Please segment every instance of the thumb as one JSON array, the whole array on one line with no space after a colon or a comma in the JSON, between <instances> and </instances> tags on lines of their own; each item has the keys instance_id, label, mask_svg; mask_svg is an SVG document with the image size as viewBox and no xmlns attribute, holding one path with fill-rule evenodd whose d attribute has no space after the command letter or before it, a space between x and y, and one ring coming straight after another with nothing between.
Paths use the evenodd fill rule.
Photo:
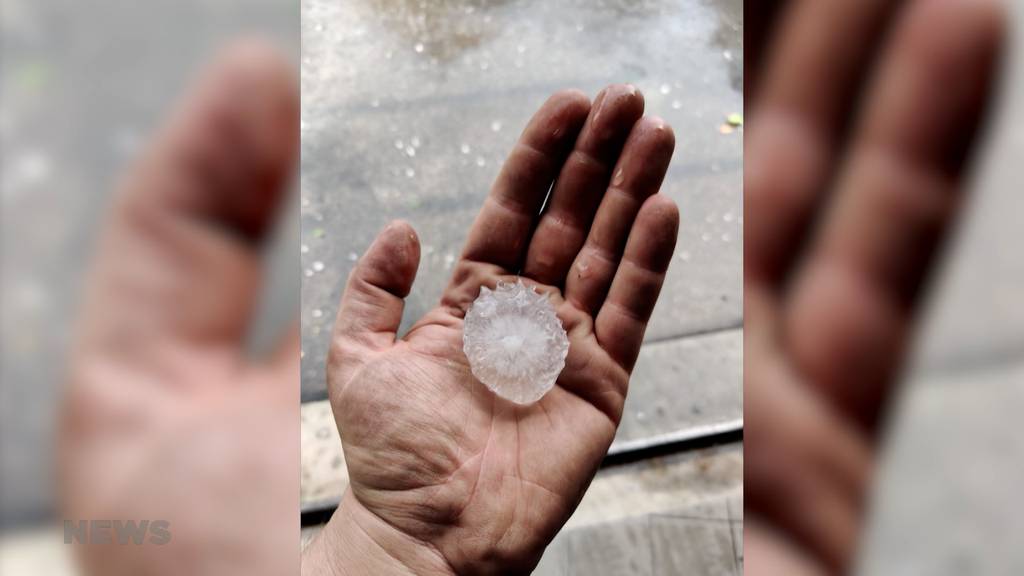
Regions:
<instances>
[{"instance_id":1,"label":"thumb","mask_svg":"<svg viewBox=\"0 0 1024 576\"><path fill-rule=\"evenodd\" d=\"M350 276L344 292L335 325L334 341L346 349L351 347L378 350L391 346L394 342L404 308L404 299L412 288L420 258L420 247L418 238L410 224L404 221L393 221L384 228L357 264Z\"/></svg>"}]
</instances>

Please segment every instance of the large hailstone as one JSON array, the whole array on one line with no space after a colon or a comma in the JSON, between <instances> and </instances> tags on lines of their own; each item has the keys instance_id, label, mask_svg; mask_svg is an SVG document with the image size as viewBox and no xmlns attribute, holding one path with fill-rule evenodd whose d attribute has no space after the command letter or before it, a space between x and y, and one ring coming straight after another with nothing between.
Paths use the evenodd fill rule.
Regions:
<instances>
[{"instance_id":1,"label":"large hailstone","mask_svg":"<svg viewBox=\"0 0 1024 576\"><path fill-rule=\"evenodd\" d=\"M471 305L465 317L463 338L464 348L473 375L499 396L519 404L528 404L538 400L551 389L564 366L569 346L567 334L547 297L519 281L515 283L499 282L493 291L486 287L481 287L479 296Z\"/></svg>"}]
</instances>

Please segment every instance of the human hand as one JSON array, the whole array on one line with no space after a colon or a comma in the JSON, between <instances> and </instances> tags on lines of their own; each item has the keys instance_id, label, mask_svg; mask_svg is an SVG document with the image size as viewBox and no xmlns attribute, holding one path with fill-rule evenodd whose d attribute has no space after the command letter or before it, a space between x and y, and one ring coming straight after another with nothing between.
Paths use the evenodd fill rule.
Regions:
<instances>
[{"instance_id":1,"label":"human hand","mask_svg":"<svg viewBox=\"0 0 1024 576\"><path fill-rule=\"evenodd\" d=\"M1003 13L997 2L964 0L888 2L794 0L759 5L782 4L761 74L747 74L755 89L745 143L745 434L746 566L753 574L800 574L841 573L849 569L855 552L872 465L878 425L902 361L923 282L956 210L965 161L984 112L1002 37ZM892 20L893 25L877 60L875 51ZM758 62L757 44L748 46L750 62Z\"/></svg>"},{"instance_id":2,"label":"human hand","mask_svg":"<svg viewBox=\"0 0 1024 576\"><path fill-rule=\"evenodd\" d=\"M345 453L351 485L333 519L308 550L302 567L306 573L451 573L529 572L577 505L613 439L621 414L631 371L675 245L679 216L673 201L657 193L675 148L672 131L661 119L643 116L643 98L633 87L617 85L606 88L592 106L584 95L571 91L556 93L536 113L511 153L478 216L439 305L418 321L404 337L396 338L406 296L410 293L419 261L419 241L409 224L398 222L388 225L359 261L348 282L336 323L328 364L329 392ZM548 295L570 338L569 354L555 388L535 404L521 406L499 398L473 377L462 349L463 316L482 287L519 278ZM553 182L553 194L542 215L540 209Z\"/></svg>"},{"instance_id":3,"label":"human hand","mask_svg":"<svg viewBox=\"0 0 1024 576\"><path fill-rule=\"evenodd\" d=\"M168 521L169 543L124 545L89 544L76 547L85 573L102 575L261 574L278 576L293 571L298 558L298 454L294 440L299 416L298 379L299 347L297 329L270 358L246 358L243 342L258 297L262 262L258 244L276 211L297 153L298 93L293 71L273 50L249 40L230 48L206 74L153 144L128 173L115 198L87 288L72 353L60 437L60 477L63 517L70 520Z\"/></svg>"}]
</instances>

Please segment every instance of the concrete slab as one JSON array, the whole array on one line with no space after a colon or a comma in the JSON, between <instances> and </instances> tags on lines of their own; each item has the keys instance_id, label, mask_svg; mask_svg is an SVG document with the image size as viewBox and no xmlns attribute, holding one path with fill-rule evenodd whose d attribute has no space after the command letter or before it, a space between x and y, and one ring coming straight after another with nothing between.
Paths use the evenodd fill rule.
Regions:
<instances>
[{"instance_id":1,"label":"concrete slab","mask_svg":"<svg viewBox=\"0 0 1024 576\"><path fill-rule=\"evenodd\" d=\"M570 576L618 575L653 576L650 522L648 516L567 532L565 539L568 544L568 558L566 575Z\"/></svg>"},{"instance_id":2,"label":"concrete slab","mask_svg":"<svg viewBox=\"0 0 1024 576\"><path fill-rule=\"evenodd\" d=\"M739 564L737 558L731 523L727 520L655 515L650 518L653 546L653 562L657 574L692 574L739 575Z\"/></svg>"},{"instance_id":3,"label":"concrete slab","mask_svg":"<svg viewBox=\"0 0 1024 576\"><path fill-rule=\"evenodd\" d=\"M726 425L741 425L743 414L742 373L743 339L742 330L726 331L650 344L643 346L632 378L623 417L612 450L617 451L639 443L651 442L662 436Z\"/></svg>"},{"instance_id":4,"label":"concrete slab","mask_svg":"<svg viewBox=\"0 0 1024 576\"><path fill-rule=\"evenodd\" d=\"M303 507L315 506L321 503L336 503L348 485L348 478L340 438L329 403L325 401L302 404L301 411L300 501Z\"/></svg>"}]
</instances>

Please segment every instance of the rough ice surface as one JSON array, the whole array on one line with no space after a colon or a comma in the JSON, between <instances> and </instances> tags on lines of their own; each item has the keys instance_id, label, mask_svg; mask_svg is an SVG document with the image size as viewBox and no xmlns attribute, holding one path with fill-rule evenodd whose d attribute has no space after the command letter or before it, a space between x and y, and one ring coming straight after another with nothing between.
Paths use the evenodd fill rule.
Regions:
<instances>
[{"instance_id":1,"label":"rough ice surface","mask_svg":"<svg viewBox=\"0 0 1024 576\"><path fill-rule=\"evenodd\" d=\"M564 365L569 346L567 334L547 297L520 281L515 283L499 282L495 290L481 286L479 297L471 304L464 321L463 344L473 375L499 396L519 404L527 404L537 401L553 387Z\"/></svg>"}]
</instances>

